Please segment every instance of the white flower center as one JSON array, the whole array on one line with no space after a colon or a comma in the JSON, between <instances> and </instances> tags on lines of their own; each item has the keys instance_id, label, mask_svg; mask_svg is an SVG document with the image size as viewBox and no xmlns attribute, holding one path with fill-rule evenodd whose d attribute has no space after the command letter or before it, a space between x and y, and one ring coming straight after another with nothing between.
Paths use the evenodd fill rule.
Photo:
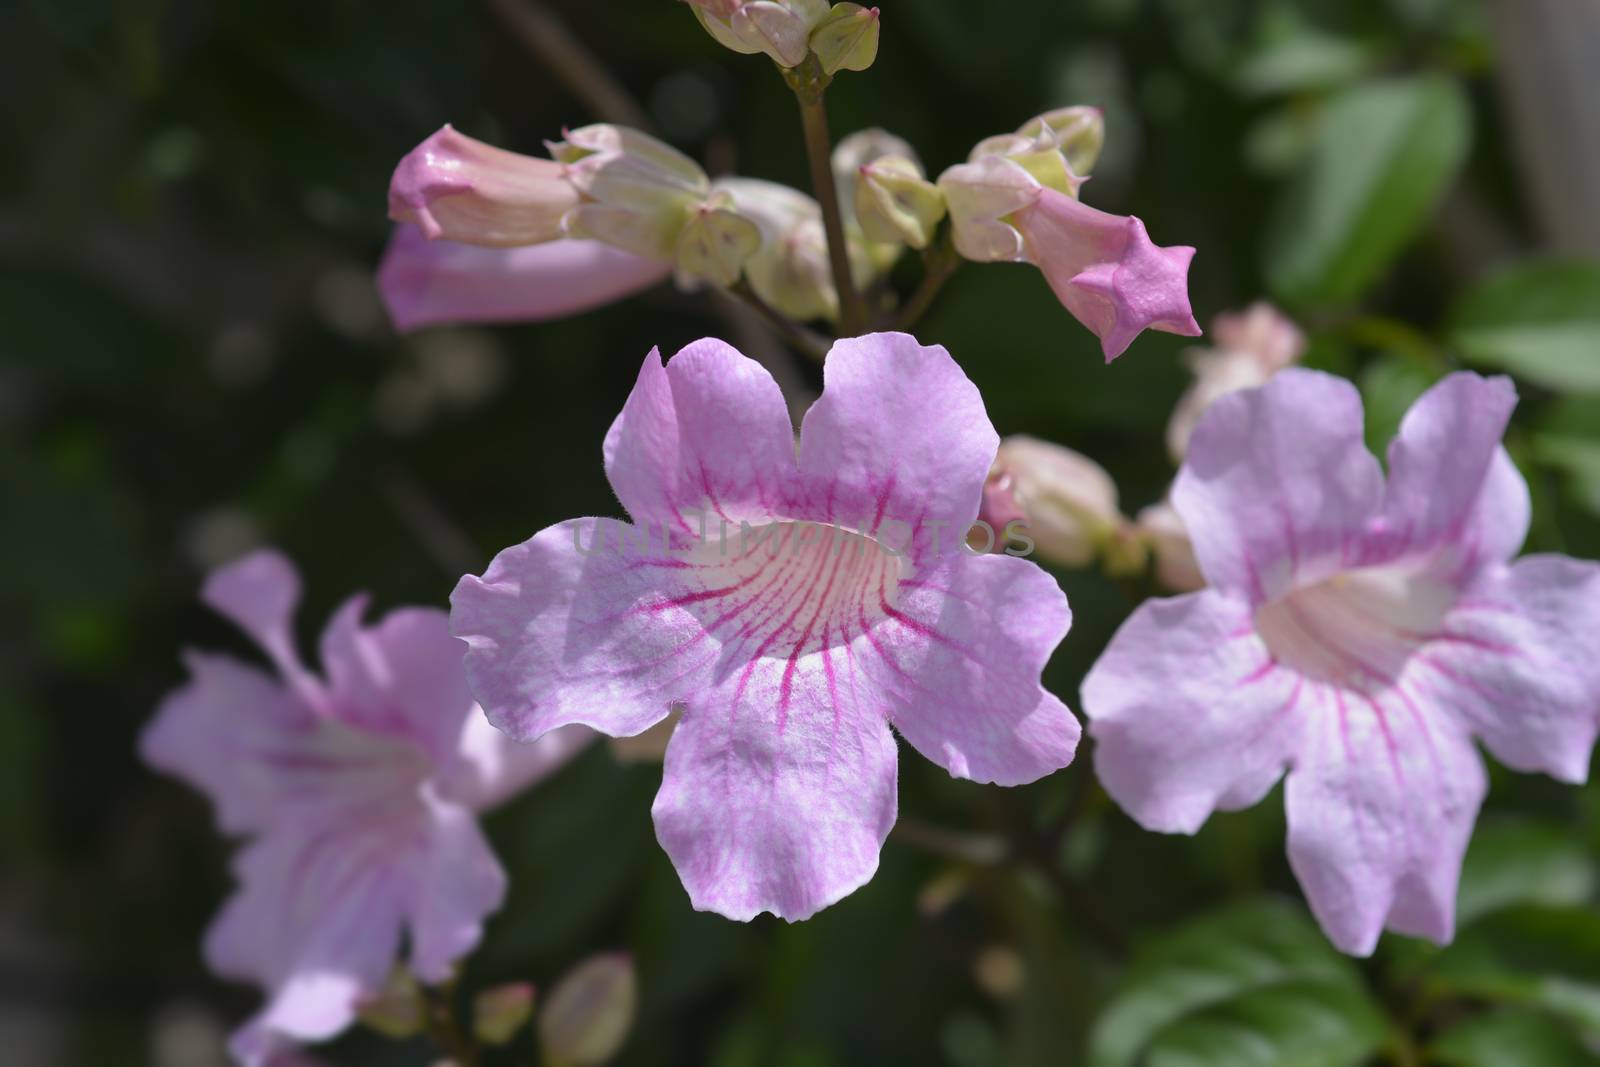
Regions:
<instances>
[{"instance_id":1,"label":"white flower center","mask_svg":"<svg viewBox=\"0 0 1600 1067\"><path fill-rule=\"evenodd\" d=\"M1455 597L1455 590L1435 577L1382 567L1349 571L1292 592L1257 609L1254 628L1281 664L1307 677L1349 689L1371 691L1393 683L1413 653L1436 634Z\"/></svg>"},{"instance_id":2,"label":"white flower center","mask_svg":"<svg viewBox=\"0 0 1600 1067\"><path fill-rule=\"evenodd\" d=\"M848 642L894 612L904 559L892 547L866 535L837 526L810 522L781 522L729 531L726 540L714 536L696 546L687 559L697 570L697 590L674 599L676 603L694 612L723 641L748 644L750 656L788 657Z\"/></svg>"}]
</instances>

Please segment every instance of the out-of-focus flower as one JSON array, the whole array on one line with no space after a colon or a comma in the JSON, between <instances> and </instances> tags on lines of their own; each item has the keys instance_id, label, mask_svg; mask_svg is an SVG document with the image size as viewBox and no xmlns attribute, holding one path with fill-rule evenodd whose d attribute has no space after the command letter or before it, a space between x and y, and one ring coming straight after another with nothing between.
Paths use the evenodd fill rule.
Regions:
<instances>
[{"instance_id":1,"label":"out-of-focus flower","mask_svg":"<svg viewBox=\"0 0 1600 1067\"><path fill-rule=\"evenodd\" d=\"M168 697L140 741L143 759L211 796L223 831L254 836L235 864L242 885L207 934L205 956L218 974L259 984L268 994L266 1008L235 1035L230 1047L242 1064L257 1067L291 1044L328 1038L347 1027L364 1003L381 994L406 942L408 969L425 982L441 981L478 940L484 918L500 905L506 880L474 817L551 772L590 739L582 733L553 734L533 747L514 745L487 723L465 688L461 667L463 647L449 635L445 614L428 609L398 609L373 627L362 625L365 597L352 598L336 614L321 637L322 676L307 668L298 654L290 620L299 597L299 578L284 556L264 550L213 573L202 598L256 640L276 667L276 676L223 655L189 653L190 682Z\"/></svg>"},{"instance_id":2,"label":"out-of-focus flower","mask_svg":"<svg viewBox=\"0 0 1600 1067\"><path fill-rule=\"evenodd\" d=\"M768 304L792 319L802 321L814 319L837 320L840 305L833 280L820 208L814 199L789 187L756 179L726 177L715 184L716 191L731 198L734 211L755 223L761 233L757 249L743 266L751 288ZM847 250L856 285L865 285L880 273L874 260L860 241L849 241Z\"/></svg>"},{"instance_id":3,"label":"out-of-focus flower","mask_svg":"<svg viewBox=\"0 0 1600 1067\"><path fill-rule=\"evenodd\" d=\"M1175 408L1167 429L1167 446L1175 462L1181 462L1193 429L1207 407L1219 397L1236 390L1261 386L1274 374L1298 361L1305 349L1305 336L1292 321L1267 302L1257 302L1244 312L1218 315L1212 327L1213 348L1191 350L1185 358L1196 379Z\"/></svg>"},{"instance_id":4,"label":"out-of-focus flower","mask_svg":"<svg viewBox=\"0 0 1600 1067\"><path fill-rule=\"evenodd\" d=\"M1032 562L1007 555L973 555L963 546L998 444L976 389L946 352L903 334L875 334L836 342L824 365L824 393L806 414L798 448L782 393L766 370L715 339L692 344L665 363L652 351L604 446L607 475L633 524L584 518L554 526L499 554L482 577L465 576L452 595L452 626L468 644L467 677L494 722L514 737L532 739L575 722L614 736L636 736L680 708L653 809L656 830L695 907L745 921L765 910L792 921L808 917L869 881L896 813L896 729L905 742L958 777L1003 784L1030 782L1071 762L1080 729L1070 710L1040 685L1040 671L1070 622L1066 601L1054 579Z\"/></svg>"},{"instance_id":5,"label":"out-of-focus flower","mask_svg":"<svg viewBox=\"0 0 1600 1067\"><path fill-rule=\"evenodd\" d=\"M438 324L541 321L584 312L652 287L671 275L672 264L641 257L592 240L567 239L521 248L485 248L443 240L429 241L416 226L397 225L377 273L378 290L395 328L403 333Z\"/></svg>"},{"instance_id":6,"label":"out-of-focus flower","mask_svg":"<svg viewBox=\"0 0 1600 1067\"><path fill-rule=\"evenodd\" d=\"M863 71L871 66L877 55L880 33L880 14L878 9L847 2L834 4L827 14L813 29L809 40L810 50L815 53L825 73L831 76L842 70Z\"/></svg>"},{"instance_id":7,"label":"out-of-focus flower","mask_svg":"<svg viewBox=\"0 0 1600 1067\"><path fill-rule=\"evenodd\" d=\"M1019 518L1042 558L1069 567L1085 567L1095 562L1110 540L1127 521L1119 512L1117 488L1108 474L1097 464L1074 450L1019 434L1002 440L984 490L984 504L979 516L998 533Z\"/></svg>"},{"instance_id":8,"label":"out-of-focus flower","mask_svg":"<svg viewBox=\"0 0 1600 1067\"><path fill-rule=\"evenodd\" d=\"M766 54L781 66L791 68L799 66L810 52L810 40L813 30L829 15L829 0L687 0L700 22L717 41L732 50L744 54Z\"/></svg>"},{"instance_id":9,"label":"out-of-focus flower","mask_svg":"<svg viewBox=\"0 0 1600 1067\"><path fill-rule=\"evenodd\" d=\"M632 957L625 953L609 953L588 958L559 980L540 1011L537 1026L545 1062L571 1067L596 1067L611 1059L622 1046L632 1026L637 1007L637 980Z\"/></svg>"},{"instance_id":10,"label":"out-of-focus flower","mask_svg":"<svg viewBox=\"0 0 1600 1067\"><path fill-rule=\"evenodd\" d=\"M1192 336L1201 332L1189 305L1186 274L1195 249L1183 246L1164 248L1153 245L1139 218L1109 215L1076 201L1080 177L1071 167L1073 154L1091 163L1101 141L1097 112L1066 109L1035 119L1020 132L979 143L968 163L949 168L937 180L951 219L956 249L966 258L981 261L1027 261L1039 266L1062 305L1101 339L1107 362L1119 356L1144 328Z\"/></svg>"},{"instance_id":11,"label":"out-of-focus flower","mask_svg":"<svg viewBox=\"0 0 1600 1067\"><path fill-rule=\"evenodd\" d=\"M417 224L429 238L443 238L467 244L506 247L541 243L563 236L563 219L579 202L579 193L567 179L562 164L500 149L460 133L447 124L400 160L389 188L389 213L394 220Z\"/></svg>"},{"instance_id":12,"label":"out-of-focus flower","mask_svg":"<svg viewBox=\"0 0 1600 1067\"><path fill-rule=\"evenodd\" d=\"M1170 592L1190 592L1203 588L1206 583L1195 556L1193 546L1181 519L1169 502L1163 501L1140 510L1136 522L1136 530L1147 542L1154 560L1157 582Z\"/></svg>"},{"instance_id":13,"label":"out-of-focus flower","mask_svg":"<svg viewBox=\"0 0 1600 1067\"><path fill-rule=\"evenodd\" d=\"M1350 383L1324 374L1289 368L1261 387L1225 395L1200 420L1172 495L1209 586L1198 593L1145 602L1118 632L1083 684L1084 702L1096 740L1096 771L1112 797L1148 830L1193 833L1213 810L1235 810L1258 802L1285 771L1290 861L1315 914L1333 943L1350 954L1370 954L1384 928L1442 943L1452 939L1460 865L1487 782L1474 737L1511 768L1584 782L1600 716L1600 660L1593 653L1600 622L1600 565L1551 554L1512 561L1528 530L1528 488L1499 442L1517 398L1511 381L1458 372L1433 387L1412 406L1389 450L1388 477L1364 444L1361 396Z\"/></svg>"}]
</instances>

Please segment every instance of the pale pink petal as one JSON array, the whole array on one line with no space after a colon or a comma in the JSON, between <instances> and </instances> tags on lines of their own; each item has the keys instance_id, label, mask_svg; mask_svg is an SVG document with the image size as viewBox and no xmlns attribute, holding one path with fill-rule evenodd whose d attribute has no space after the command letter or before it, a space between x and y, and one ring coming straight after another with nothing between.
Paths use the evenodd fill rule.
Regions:
<instances>
[{"instance_id":1,"label":"pale pink petal","mask_svg":"<svg viewBox=\"0 0 1600 1067\"><path fill-rule=\"evenodd\" d=\"M377 273L377 289L397 330L404 332L439 324L537 322L574 315L621 300L658 284L671 275L672 265L638 256L592 240L565 239L519 248L487 248L440 239L429 241L416 226L400 225L395 228Z\"/></svg>"},{"instance_id":2,"label":"pale pink petal","mask_svg":"<svg viewBox=\"0 0 1600 1067\"><path fill-rule=\"evenodd\" d=\"M205 947L208 964L217 974L258 984L267 991L267 1006L235 1039L242 1051L264 1058L279 1036L307 1042L327 1039L350 1025L362 997L378 990L398 957L406 899L397 861L380 853L394 842L350 836L339 823L308 823L275 828L241 853L235 865L241 885L208 932Z\"/></svg>"},{"instance_id":3,"label":"pale pink petal","mask_svg":"<svg viewBox=\"0 0 1600 1067\"><path fill-rule=\"evenodd\" d=\"M707 338L684 347L663 366L657 350L647 356L627 403L607 434L604 451L607 476L623 505L637 523L666 524L675 535L699 537L702 530L719 531L720 523L767 522L779 515L795 469L793 430L782 394L769 372L721 341Z\"/></svg>"},{"instance_id":4,"label":"pale pink petal","mask_svg":"<svg viewBox=\"0 0 1600 1067\"><path fill-rule=\"evenodd\" d=\"M1482 761L1465 733L1452 717L1400 690L1368 695L1309 682L1303 701L1304 740L1286 785L1290 862L1319 922L1337 948L1355 955L1370 955L1383 928L1445 944L1453 937L1455 903L1461 863L1487 783Z\"/></svg>"},{"instance_id":5,"label":"pale pink petal","mask_svg":"<svg viewBox=\"0 0 1600 1067\"><path fill-rule=\"evenodd\" d=\"M498 554L482 577L464 576L452 594L452 628L470 647L465 659L466 678L493 724L516 738L530 741L564 725L580 723L612 736L633 736L666 716L671 705L700 690L718 649L707 637L705 612L719 609L719 568L704 568L662 552L659 529L651 532L613 520L582 518L547 528L526 542Z\"/></svg>"},{"instance_id":6,"label":"pale pink petal","mask_svg":"<svg viewBox=\"0 0 1600 1067\"><path fill-rule=\"evenodd\" d=\"M672 860L694 907L745 922L765 910L791 922L805 919L865 884L877 869L879 851L896 817L896 747L873 687L859 668L861 645L824 647L808 655L753 656L691 702L667 746L661 788L652 807L658 838Z\"/></svg>"},{"instance_id":7,"label":"pale pink petal","mask_svg":"<svg viewBox=\"0 0 1600 1067\"><path fill-rule=\"evenodd\" d=\"M265 828L288 792L306 783L288 768L314 764L321 738L316 716L279 681L259 670L226 657L192 653L185 657L192 680L167 696L140 738L140 756L148 765L182 779L214 800L218 825L229 834Z\"/></svg>"},{"instance_id":8,"label":"pale pink petal","mask_svg":"<svg viewBox=\"0 0 1600 1067\"><path fill-rule=\"evenodd\" d=\"M301 595L300 579L292 563L279 552L263 548L212 572L203 587L200 599L210 607L235 623L259 644L298 695L311 706L322 709L325 696L321 682L306 669L299 654L293 630L293 616Z\"/></svg>"},{"instance_id":9,"label":"pale pink petal","mask_svg":"<svg viewBox=\"0 0 1600 1067\"><path fill-rule=\"evenodd\" d=\"M1046 186L1031 203L1012 214L1013 224L1024 240L1027 258L1041 268L1053 291L1069 311L1101 339L1107 363L1119 356L1145 328L1188 336L1198 336L1202 332L1191 310L1186 277L1195 249L1187 246L1159 247L1151 243L1142 221L1135 217L1114 216L1085 205L1073 197Z\"/></svg>"},{"instance_id":10,"label":"pale pink petal","mask_svg":"<svg viewBox=\"0 0 1600 1067\"><path fill-rule=\"evenodd\" d=\"M568 182L564 164L506 151L462 134L447 124L402 158L393 175L389 191L389 215L397 221L417 224L429 238L442 238L479 245L514 246L534 244L562 237L562 218L581 201L578 191Z\"/></svg>"},{"instance_id":11,"label":"pale pink petal","mask_svg":"<svg viewBox=\"0 0 1600 1067\"><path fill-rule=\"evenodd\" d=\"M437 779L440 794L477 811L491 810L558 771L595 740L597 735L589 728L576 725L560 728L532 741L518 741L492 726L481 709L475 709L465 723L459 743L461 759L453 773L442 775Z\"/></svg>"},{"instance_id":12,"label":"pale pink petal","mask_svg":"<svg viewBox=\"0 0 1600 1067\"><path fill-rule=\"evenodd\" d=\"M1364 446L1361 397L1350 382L1323 373L1290 368L1260 388L1221 396L1204 415L1194 434L1172 494L1173 503L1191 537L1202 570L1213 587L1246 597L1257 605L1285 593L1294 585L1317 580L1357 562L1360 534L1382 501L1383 477L1377 460Z\"/></svg>"},{"instance_id":13,"label":"pale pink petal","mask_svg":"<svg viewBox=\"0 0 1600 1067\"><path fill-rule=\"evenodd\" d=\"M1241 600L1209 590L1169 599L1148 600L1123 624L1082 684L1084 707L1095 743L1095 771L1112 798L1147 830L1194 833L1214 810L1237 810L1255 804L1270 790L1292 758L1309 698L1299 677L1277 665L1251 625L1249 609Z\"/></svg>"},{"instance_id":14,"label":"pale pink petal","mask_svg":"<svg viewBox=\"0 0 1600 1067\"><path fill-rule=\"evenodd\" d=\"M1385 533L1397 541L1400 551L1421 552L1447 546L1463 573L1485 563L1503 563L1519 550L1530 520L1527 488L1499 444L1518 397L1509 377L1484 378L1469 372L1458 372L1435 384L1411 407L1389 449L1389 479L1383 507Z\"/></svg>"},{"instance_id":15,"label":"pale pink petal","mask_svg":"<svg viewBox=\"0 0 1600 1067\"><path fill-rule=\"evenodd\" d=\"M1440 627L1440 634L1413 657L1407 677L1411 687L1432 705L1450 710L1475 733L1498 760L1522 772L1541 772L1570 783L1584 783L1600 720L1600 645L1600 564L1551 555L1526 557L1505 568L1494 568L1467 591Z\"/></svg>"},{"instance_id":16,"label":"pale pink petal","mask_svg":"<svg viewBox=\"0 0 1600 1067\"><path fill-rule=\"evenodd\" d=\"M425 791L423 798L427 808L426 841L410 855L408 914L410 970L425 983L435 984L447 979L454 964L468 955L480 941L485 918L500 908L506 892L507 878L471 812L456 804L440 800Z\"/></svg>"},{"instance_id":17,"label":"pale pink petal","mask_svg":"<svg viewBox=\"0 0 1600 1067\"><path fill-rule=\"evenodd\" d=\"M919 561L939 542L939 554L953 553L976 518L988 473L1000 443L976 388L942 346L922 346L908 334L884 333L836 341L825 364L823 394L804 415L799 458L804 489L793 516L865 531L900 549L914 532Z\"/></svg>"},{"instance_id":18,"label":"pale pink petal","mask_svg":"<svg viewBox=\"0 0 1600 1067\"><path fill-rule=\"evenodd\" d=\"M460 757L459 743L467 717L478 710L467 688L462 666L466 645L451 635L447 613L433 609L409 608L393 611L373 626L361 625L367 598L359 595L343 605L330 621L321 639L321 658L335 715L343 722L366 733L380 735L411 744L428 757L431 766L440 773L451 773Z\"/></svg>"},{"instance_id":19,"label":"pale pink petal","mask_svg":"<svg viewBox=\"0 0 1600 1067\"><path fill-rule=\"evenodd\" d=\"M947 556L941 565L899 581L897 603L878 602L886 618L855 644L861 670L887 698L890 721L911 746L956 777L1003 785L1026 784L1065 766L1072 761L1081 730L1078 721L1060 700L1040 686L1040 674L1071 623L1067 601L1053 576L1029 561L1007 555Z\"/></svg>"}]
</instances>

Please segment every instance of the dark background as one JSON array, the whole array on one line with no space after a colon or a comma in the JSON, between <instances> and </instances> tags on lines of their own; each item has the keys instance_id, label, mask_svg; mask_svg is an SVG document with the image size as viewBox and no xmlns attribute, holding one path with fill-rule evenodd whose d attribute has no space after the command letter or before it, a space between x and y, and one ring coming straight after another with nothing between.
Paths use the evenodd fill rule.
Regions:
<instances>
[{"instance_id":1,"label":"dark background","mask_svg":"<svg viewBox=\"0 0 1600 1067\"><path fill-rule=\"evenodd\" d=\"M181 646L245 647L194 599L203 571L259 542L282 546L304 570L306 633L352 590L372 589L380 606L442 602L459 574L555 520L618 511L601 472L600 442L647 352L727 329L705 300L666 288L560 323L394 335L370 284L386 236L385 189L394 162L442 123L521 152L593 118L482 3L202 3L191 0L37 0L0 6L0 604L0 1052L7 1064L213 1065L219 1033L254 1009L256 992L211 980L198 956L200 934L228 890L227 857L204 800L136 763L134 738L163 693L181 681ZM1267 295L1288 307L1314 339L1309 361L1360 381L1379 442L1417 391L1465 358L1517 371L1524 401L1509 443L1536 491L1535 549L1600 553L1600 304L1593 200L1563 198L1560 174L1595 160L1600 87L1561 82L1537 48L1581 48L1582 2L1484 5L1463 0L1016 0L884 0L880 57L870 72L842 75L828 96L835 135L878 124L910 140L934 174L985 137L1067 102L1105 106L1109 144L1085 201L1143 217L1157 243L1197 245L1191 292L1200 321ZM649 826L659 767L617 764L603 746L487 822L515 886L467 980L554 979L590 951L629 947L640 966L642 1014L620 1062L682 1065L1073 1064L1141 975L1128 961L1171 950L1173 928L1217 907L1281 891L1295 938L1304 918L1283 854L1281 800L1213 819L1194 840L1142 834L1093 785L1089 745L1072 768L1023 790L961 784L905 751L900 810L914 831L891 838L874 882L809 923L735 923L692 912ZM1242 1059L1202 1040L1170 1064L1406 1062L1453 1027L1493 1021L1577 1034L1600 1020L1600 939L1589 913L1600 813L1594 794L1497 771L1484 822L1510 858L1475 867L1518 921L1547 932L1550 954L1503 963L1500 983L1449 985L1428 949L1390 939L1354 979L1383 1017L1380 1038L1319 1058ZM1113 472L1129 514L1159 498L1172 474L1161 432L1187 380L1180 339L1151 333L1112 367L1029 267L966 265L918 335L947 346L980 387L997 429L1069 443ZM643 104L657 130L710 168L806 185L794 102L767 60L720 50L678 2L567 2L552 5ZM1092 572L1061 573L1076 619L1046 678L1075 707L1079 678L1133 604L1123 587ZM927 849L928 828L996 835L1022 857L1004 867L965 864ZM349 1064L428 1064L428 1050L354 1034L328 1057ZM1305 1031L1288 1007L1222 1007L1233 1027ZM1494 1063L1586 1063L1577 1039L1563 1036L1552 1058ZM1553 974L1576 999L1548 1004L1531 991ZM1594 362L1539 360L1545 340ZM1312 933L1304 952L1345 975ZM1533 17L1566 6L1575 30ZM1181 996L1162 1019L1197 1009Z\"/></svg>"}]
</instances>

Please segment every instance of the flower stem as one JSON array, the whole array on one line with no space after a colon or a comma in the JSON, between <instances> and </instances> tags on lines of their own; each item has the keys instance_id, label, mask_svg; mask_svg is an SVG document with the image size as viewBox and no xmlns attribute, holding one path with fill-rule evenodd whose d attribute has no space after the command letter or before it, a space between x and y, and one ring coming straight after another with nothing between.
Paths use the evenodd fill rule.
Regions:
<instances>
[{"instance_id":1,"label":"flower stem","mask_svg":"<svg viewBox=\"0 0 1600 1067\"><path fill-rule=\"evenodd\" d=\"M479 1061L478 1049L462 1030L454 1011L455 983L453 979L437 987L424 987L424 1029L429 1039L441 1053L447 1056L454 1067L476 1067Z\"/></svg>"},{"instance_id":2,"label":"flower stem","mask_svg":"<svg viewBox=\"0 0 1600 1067\"><path fill-rule=\"evenodd\" d=\"M798 67L785 70L785 77L795 93L799 105L814 194L820 206L835 289L839 297L842 336L858 335L866 326L865 304L855 286L850 267L841 207L831 164L832 147L823 95L831 77L823 71L819 60L813 53Z\"/></svg>"},{"instance_id":3,"label":"flower stem","mask_svg":"<svg viewBox=\"0 0 1600 1067\"><path fill-rule=\"evenodd\" d=\"M947 228L942 236L924 253L924 275L917 288L902 307L894 322L894 329L902 331L910 331L926 313L945 283L960 266L961 260L954 247L950 233Z\"/></svg>"},{"instance_id":4,"label":"flower stem","mask_svg":"<svg viewBox=\"0 0 1600 1067\"><path fill-rule=\"evenodd\" d=\"M791 320L763 300L750 286L746 280L741 279L726 290L727 292L758 312L769 325L795 348L818 363L824 362L829 345L824 337Z\"/></svg>"}]
</instances>

